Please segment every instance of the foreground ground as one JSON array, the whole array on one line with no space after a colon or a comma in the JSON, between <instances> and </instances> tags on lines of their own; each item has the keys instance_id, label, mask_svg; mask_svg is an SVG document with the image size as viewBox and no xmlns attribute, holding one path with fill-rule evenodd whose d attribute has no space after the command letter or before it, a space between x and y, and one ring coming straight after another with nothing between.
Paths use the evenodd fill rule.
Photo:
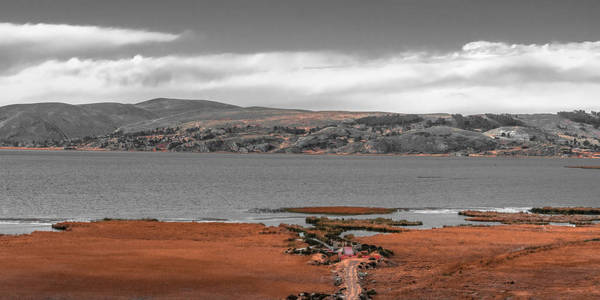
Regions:
<instances>
[{"instance_id":1,"label":"foreground ground","mask_svg":"<svg viewBox=\"0 0 600 300\"><path fill-rule=\"evenodd\" d=\"M294 236L283 229L252 224L192 223L167 223L144 221L111 221L71 224L71 230L64 232L42 232L21 236L0 236L0 298L7 299L152 299L282 299L289 295L305 291L330 293L336 290L331 271L335 267L307 265L308 256L283 254ZM482 298L587 299L600 298L600 226L578 227L511 225L488 227L458 227L428 230L416 230L399 233L360 238L362 242L379 245L392 250L395 254L386 265L369 271L362 287L378 291L374 299L447 299Z\"/></svg>"},{"instance_id":2,"label":"foreground ground","mask_svg":"<svg viewBox=\"0 0 600 300\"><path fill-rule=\"evenodd\" d=\"M600 299L600 226L581 227L518 225L487 227L459 227L407 232L397 234L381 235L360 239L365 242L377 244L394 251L394 267L377 269L370 271L367 287L376 289L378 293L376 299L551 299Z\"/></svg>"},{"instance_id":3,"label":"foreground ground","mask_svg":"<svg viewBox=\"0 0 600 300\"><path fill-rule=\"evenodd\" d=\"M307 266L308 257L283 254L291 235L276 228L269 228L256 224L190 223L136 222L112 221L111 222L77 223L72 226L72 230L64 232L37 232L31 235L17 236L0 236L0 299L116 299L120 297L124 299L280 299L290 294L305 291L328 291L332 289L330 270L325 267Z\"/></svg>"}]
</instances>

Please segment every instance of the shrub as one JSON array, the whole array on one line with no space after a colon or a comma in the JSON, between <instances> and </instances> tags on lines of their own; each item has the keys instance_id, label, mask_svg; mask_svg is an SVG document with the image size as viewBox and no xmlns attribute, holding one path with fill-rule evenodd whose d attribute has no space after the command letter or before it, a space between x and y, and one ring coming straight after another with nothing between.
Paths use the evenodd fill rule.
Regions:
<instances>
[{"instance_id":1,"label":"shrub","mask_svg":"<svg viewBox=\"0 0 600 300\"><path fill-rule=\"evenodd\" d=\"M586 124L593 125L596 129L600 127L600 112L596 112L592 111L588 114L583 110L577 110L570 112L565 112L565 111L556 113L561 117L568 119L575 122Z\"/></svg>"},{"instance_id":2,"label":"shrub","mask_svg":"<svg viewBox=\"0 0 600 300\"><path fill-rule=\"evenodd\" d=\"M493 120L497 122L502 126L522 126L525 124L519 120L515 119L512 115L508 114L486 114L486 117Z\"/></svg>"},{"instance_id":3,"label":"shrub","mask_svg":"<svg viewBox=\"0 0 600 300\"><path fill-rule=\"evenodd\" d=\"M469 130L480 129L483 131L487 131L496 128L501 127L496 124L480 116L474 115L464 117L460 114L453 114L452 117L456 123L456 127L465 130Z\"/></svg>"},{"instance_id":4,"label":"shrub","mask_svg":"<svg viewBox=\"0 0 600 300\"><path fill-rule=\"evenodd\" d=\"M389 115L377 116L370 116L357 119L356 122L360 124L364 124L368 126L391 126L398 125L402 126L423 121L424 120L420 116L411 114L407 115L393 114L387 114Z\"/></svg>"}]
</instances>

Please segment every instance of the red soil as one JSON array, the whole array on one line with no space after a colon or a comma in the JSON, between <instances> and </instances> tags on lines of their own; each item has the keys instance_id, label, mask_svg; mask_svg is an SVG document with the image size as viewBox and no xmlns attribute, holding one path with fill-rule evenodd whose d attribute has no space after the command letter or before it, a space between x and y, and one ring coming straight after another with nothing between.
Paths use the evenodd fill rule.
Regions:
<instances>
[{"instance_id":1,"label":"red soil","mask_svg":"<svg viewBox=\"0 0 600 300\"><path fill-rule=\"evenodd\" d=\"M578 228L554 226L512 225L510 226L476 227L458 227L417 231L360 238L363 242L379 245L394 251L395 255L391 259L395 266L370 270L367 288L375 288L378 294L375 299L561 299L600 299L600 241L600 226Z\"/></svg>"},{"instance_id":2,"label":"red soil","mask_svg":"<svg viewBox=\"0 0 600 300\"><path fill-rule=\"evenodd\" d=\"M330 206L328 207L311 207L289 208L285 208L286 211L295 213L316 214L345 215L355 215L378 214L389 214L394 212L398 209L390 208L366 207L342 206Z\"/></svg>"},{"instance_id":3,"label":"red soil","mask_svg":"<svg viewBox=\"0 0 600 300\"><path fill-rule=\"evenodd\" d=\"M0 299L143 299L282 299L288 295L306 291L333 292L331 273L327 267L307 266L308 257L283 254L292 235L282 228L266 227L256 224L195 223L167 223L144 221L111 221L90 223L72 223L69 232L36 232L30 235L16 236L0 236Z\"/></svg>"}]
</instances>

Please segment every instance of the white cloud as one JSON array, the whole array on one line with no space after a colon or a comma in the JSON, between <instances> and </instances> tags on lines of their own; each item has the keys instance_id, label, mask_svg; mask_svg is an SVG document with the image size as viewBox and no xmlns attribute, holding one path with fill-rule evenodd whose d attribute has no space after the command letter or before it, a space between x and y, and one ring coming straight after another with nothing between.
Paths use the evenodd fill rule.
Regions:
<instances>
[{"instance_id":1,"label":"white cloud","mask_svg":"<svg viewBox=\"0 0 600 300\"><path fill-rule=\"evenodd\" d=\"M106 27L73 25L61 24L29 24L0 23L0 49L22 49L39 53L50 52L115 48L130 45L157 42L170 42L175 40L180 36L175 34L140 30Z\"/></svg>"},{"instance_id":2,"label":"white cloud","mask_svg":"<svg viewBox=\"0 0 600 300\"><path fill-rule=\"evenodd\" d=\"M410 112L550 112L566 109L600 109L600 42L535 45L514 45L480 41L467 44L459 51L438 55L426 53L399 53L390 57L368 58L329 52L275 52L271 53L149 57L138 56L119 60L96 60L88 59L52 60L0 77L0 85L6 100L11 102L64 100L73 102L128 99L132 101L161 96L213 99L243 105L258 105L315 109L347 109Z\"/></svg>"}]
</instances>

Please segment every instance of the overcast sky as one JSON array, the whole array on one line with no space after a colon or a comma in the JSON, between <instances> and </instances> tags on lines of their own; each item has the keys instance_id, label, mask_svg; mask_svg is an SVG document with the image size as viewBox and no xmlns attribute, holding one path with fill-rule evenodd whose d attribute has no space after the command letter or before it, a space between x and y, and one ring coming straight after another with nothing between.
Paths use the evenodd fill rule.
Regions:
<instances>
[{"instance_id":1,"label":"overcast sky","mask_svg":"<svg viewBox=\"0 0 600 300\"><path fill-rule=\"evenodd\" d=\"M0 6L0 105L37 102L83 103L109 101L133 103L156 97L172 97L213 100L245 106L270 106L288 108L391 111L402 112L552 112L575 109L600 110L600 0L561 1L549 0L293 0L169 0L2 0Z\"/></svg>"}]
</instances>

